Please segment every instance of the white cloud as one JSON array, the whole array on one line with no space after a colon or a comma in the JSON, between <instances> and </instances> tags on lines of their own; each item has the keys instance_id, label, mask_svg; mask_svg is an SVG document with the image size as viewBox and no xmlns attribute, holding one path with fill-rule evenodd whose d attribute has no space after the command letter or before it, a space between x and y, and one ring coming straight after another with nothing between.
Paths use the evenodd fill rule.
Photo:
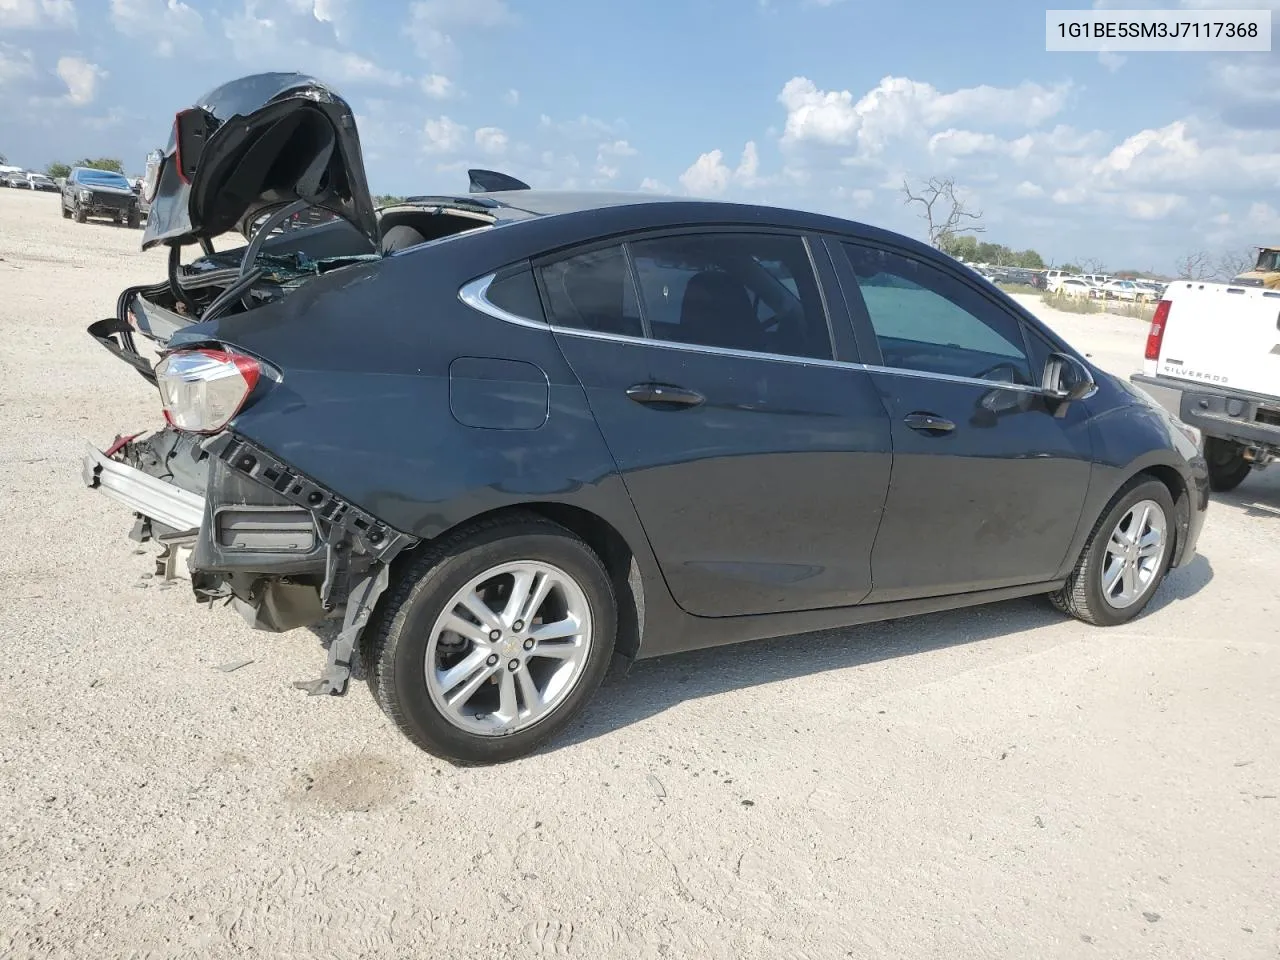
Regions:
<instances>
[{"instance_id":1,"label":"white cloud","mask_svg":"<svg viewBox=\"0 0 1280 960\"><path fill-rule=\"evenodd\" d=\"M73 0L0 0L0 29L26 29L71 28L76 25L77 19Z\"/></svg>"},{"instance_id":2,"label":"white cloud","mask_svg":"<svg viewBox=\"0 0 1280 960\"><path fill-rule=\"evenodd\" d=\"M1036 183L1029 181L1023 181L1014 188L1014 196L1026 199L1037 199L1044 196L1044 189Z\"/></svg>"},{"instance_id":3,"label":"white cloud","mask_svg":"<svg viewBox=\"0 0 1280 960\"><path fill-rule=\"evenodd\" d=\"M468 133L468 128L445 115L435 119L426 120L423 130L423 150L428 153L452 153L460 149Z\"/></svg>"},{"instance_id":4,"label":"white cloud","mask_svg":"<svg viewBox=\"0 0 1280 960\"><path fill-rule=\"evenodd\" d=\"M508 145L508 138L506 133L498 127L482 127L475 130L474 139L475 143L482 152L491 155L500 155L506 152Z\"/></svg>"},{"instance_id":5,"label":"white cloud","mask_svg":"<svg viewBox=\"0 0 1280 960\"><path fill-rule=\"evenodd\" d=\"M431 99L444 100L452 98L456 91L454 83L446 76L439 74L430 74L420 79L420 85L423 93Z\"/></svg>"},{"instance_id":6,"label":"white cloud","mask_svg":"<svg viewBox=\"0 0 1280 960\"><path fill-rule=\"evenodd\" d=\"M492 28L514 23L516 19L504 0L468 0L461 2L454 0L421 0L411 5L409 19L403 31L412 40L417 53L437 66L447 67L457 62L458 54L454 33L477 28Z\"/></svg>"},{"instance_id":7,"label":"white cloud","mask_svg":"<svg viewBox=\"0 0 1280 960\"><path fill-rule=\"evenodd\" d=\"M724 193L732 183L744 187L760 186L764 182L759 175L759 160L755 141L748 141L737 168L731 169L724 163L724 153L718 149L702 154L678 179L688 194L711 197Z\"/></svg>"},{"instance_id":8,"label":"white cloud","mask_svg":"<svg viewBox=\"0 0 1280 960\"><path fill-rule=\"evenodd\" d=\"M625 124L620 121L610 122L583 114L576 119L564 121L556 121L546 114L541 114L538 125L540 130L569 140L601 140L616 137L625 131Z\"/></svg>"},{"instance_id":9,"label":"white cloud","mask_svg":"<svg viewBox=\"0 0 1280 960\"><path fill-rule=\"evenodd\" d=\"M204 21L199 12L180 0L111 0L110 9L112 21L119 32L132 38L151 38L155 44L154 49L161 57L174 56L175 44L187 57L204 33Z\"/></svg>"},{"instance_id":10,"label":"white cloud","mask_svg":"<svg viewBox=\"0 0 1280 960\"><path fill-rule=\"evenodd\" d=\"M668 186L659 180L649 177L645 177L641 182L638 189L644 192L662 194L669 194L672 192Z\"/></svg>"},{"instance_id":11,"label":"white cloud","mask_svg":"<svg viewBox=\"0 0 1280 960\"><path fill-rule=\"evenodd\" d=\"M1280 211L1263 201L1256 201L1251 204L1245 217L1245 224L1252 228L1275 231L1280 223Z\"/></svg>"},{"instance_id":12,"label":"white cloud","mask_svg":"<svg viewBox=\"0 0 1280 960\"><path fill-rule=\"evenodd\" d=\"M1160 193L1123 193L1119 198L1126 213L1136 219L1149 221L1163 219L1186 203L1186 198L1178 194Z\"/></svg>"},{"instance_id":13,"label":"white cloud","mask_svg":"<svg viewBox=\"0 0 1280 960\"><path fill-rule=\"evenodd\" d=\"M782 140L784 145L808 142L824 145L854 147L867 154L881 153L893 139L971 119L1002 125L1033 127L1063 110L1072 88L1066 83L1048 87L1029 82L1008 89L981 85L944 94L930 84L897 77L886 77L872 90L856 100L850 91L822 91L806 77L796 77L786 83L778 98L788 112Z\"/></svg>"},{"instance_id":14,"label":"white cloud","mask_svg":"<svg viewBox=\"0 0 1280 960\"><path fill-rule=\"evenodd\" d=\"M223 20L223 29L235 58L260 70L262 63L288 63L305 64L307 71L337 84L350 84L403 87L414 83L412 78L400 72L382 67L365 57L339 46L331 26L316 27L315 9L309 1L300 5L267 7L264 0L260 11L260 0L244 0L241 12ZM317 31L329 33L332 40L320 42L310 39Z\"/></svg>"},{"instance_id":15,"label":"white cloud","mask_svg":"<svg viewBox=\"0 0 1280 960\"><path fill-rule=\"evenodd\" d=\"M1113 74L1122 68L1127 61L1127 57L1121 54L1106 50L1098 52L1097 57L1100 64Z\"/></svg>"},{"instance_id":16,"label":"white cloud","mask_svg":"<svg viewBox=\"0 0 1280 960\"><path fill-rule=\"evenodd\" d=\"M503 99L506 104L513 107L518 105L520 101L520 95L518 89L511 88L504 94Z\"/></svg>"},{"instance_id":17,"label":"white cloud","mask_svg":"<svg viewBox=\"0 0 1280 960\"><path fill-rule=\"evenodd\" d=\"M628 141L622 139L600 144L598 151L599 157L628 157L636 155L638 151L630 145Z\"/></svg>"},{"instance_id":18,"label":"white cloud","mask_svg":"<svg viewBox=\"0 0 1280 960\"><path fill-rule=\"evenodd\" d=\"M10 44L0 43L0 90L19 81L35 78L34 56L31 51L20 49Z\"/></svg>"},{"instance_id":19,"label":"white cloud","mask_svg":"<svg viewBox=\"0 0 1280 960\"><path fill-rule=\"evenodd\" d=\"M107 73L98 66L79 57L65 56L57 60L56 73L68 88L67 99L72 105L81 106L91 103L96 95L98 81L106 77Z\"/></svg>"}]
</instances>

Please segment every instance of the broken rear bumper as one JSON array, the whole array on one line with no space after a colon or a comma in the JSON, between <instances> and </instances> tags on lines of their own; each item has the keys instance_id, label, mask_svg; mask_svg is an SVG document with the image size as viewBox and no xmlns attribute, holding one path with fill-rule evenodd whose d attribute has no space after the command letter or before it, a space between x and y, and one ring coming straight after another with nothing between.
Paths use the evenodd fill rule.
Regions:
<instances>
[{"instance_id":1,"label":"broken rear bumper","mask_svg":"<svg viewBox=\"0 0 1280 960\"><path fill-rule=\"evenodd\" d=\"M201 526L205 510L205 498L150 475L116 459L90 445L82 461L82 475L90 489L97 489L128 507L133 511L177 531L195 531Z\"/></svg>"},{"instance_id":2,"label":"broken rear bumper","mask_svg":"<svg viewBox=\"0 0 1280 960\"><path fill-rule=\"evenodd\" d=\"M106 453L90 447L81 462L84 481L138 514L137 540L157 539L164 547L159 570L169 579L183 574L173 568L185 560L197 600L228 599L254 628L280 632L342 616L343 628L330 647L330 662L322 679L301 685L311 693L344 693L354 644L388 580L390 561L417 539L389 527L251 442L228 433L204 439L167 429L145 438L118 441Z\"/></svg>"}]
</instances>

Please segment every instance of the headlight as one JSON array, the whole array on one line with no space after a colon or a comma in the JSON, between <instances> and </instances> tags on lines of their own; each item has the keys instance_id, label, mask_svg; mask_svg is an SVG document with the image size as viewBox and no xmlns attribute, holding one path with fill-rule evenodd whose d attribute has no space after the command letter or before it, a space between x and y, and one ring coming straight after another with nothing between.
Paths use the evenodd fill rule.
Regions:
<instances>
[{"instance_id":1,"label":"headlight","mask_svg":"<svg viewBox=\"0 0 1280 960\"><path fill-rule=\"evenodd\" d=\"M79 199L83 202L87 203L92 201L92 192L86 188L79 191Z\"/></svg>"}]
</instances>

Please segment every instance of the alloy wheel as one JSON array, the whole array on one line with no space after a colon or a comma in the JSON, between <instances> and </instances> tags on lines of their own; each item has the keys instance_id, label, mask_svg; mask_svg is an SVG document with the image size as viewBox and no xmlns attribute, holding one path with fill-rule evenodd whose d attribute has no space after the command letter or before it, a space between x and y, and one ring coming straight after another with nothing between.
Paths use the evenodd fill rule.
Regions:
<instances>
[{"instance_id":1,"label":"alloy wheel","mask_svg":"<svg viewBox=\"0 0 1280 960\"><path fill-rule=\"evenodd\" d=\"M589 603L582 587L565 570L541 561L523 560L500 564L475 577L453 595L433 625L425 653L425 677L431 699L443 717L462 730L482 736L504 736L529 727L553 712L567 697L581 677L592 644L592 621Z\"/></svg>"},{"instance_id":2,"label":"alloy wheel","mask_svg":"<svg viewBox=\"0 0 1280 960\"><path fill-rule=\"evenodd\" d=\"M1153 500L1141 500L1128 509L1114 528L1107 543L1104 561L1100 571L1102 597L1112 608L1121 609L1130 607L1144 596L1158 579L1164 556L1167 531L1167 520L1164 509Z\"/></svg>"}]
</instances>

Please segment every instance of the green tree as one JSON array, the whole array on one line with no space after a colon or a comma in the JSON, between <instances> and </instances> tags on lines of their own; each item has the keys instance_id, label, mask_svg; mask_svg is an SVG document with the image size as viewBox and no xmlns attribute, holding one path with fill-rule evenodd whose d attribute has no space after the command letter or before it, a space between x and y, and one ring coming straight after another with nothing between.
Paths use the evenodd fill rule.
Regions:
<instances>
[{"instance_id":1,"label":"green tree","mask_svg":"<svg viewBox=\"0 0 1280 960\"><path fill-rule=\"evenodd\" d=\"M109 158L87 159L78 160L75 166L115 172L119 173L123 175L124 169L120 160L115 158Z\"/></svg>"},{"instance_id":2,"label":"green tree","mask_svg":"<svg viewBox=\"0 0 1280 960\"><path fill-rule=\"evenodd\" d=\"M375 207L381 207L395 205L403 202L406 198L393 195L379 195L374 197L374 201Z\"/></svg>"},{"instance_id":3,"label":"green tree","mask_svg":"<svg viewBox=\"0 0 1280 960\"><path fill-rule=\"evenodd\" d=\"M1066 273L1074 274L1078 274L1082 272L1081 268L1078 264L1072 263L1058 265L1057 269L1059 269Z\"/></svg>"},{"instance_id":4,"label":"green tree","mask_svg":"<svg viewBox=\"0 0 1280 960\"><path fill-rule=\"evenodd\" d=\"M64 163L55 161L50 163L47 167L46 172L49 177L55 179L68 177L70 173L71 167Z\"/></svg>"},{"instance_id":5,"label":"green tree","mask_svg":"<svg viewBox=\"0 0 1280 960\"><path fill-rule=\"evenodd\" d=\"M939 238L939 249L951 257L966 261L976 261L978 257L978 242L974 236L968 235L945 234Z\"/></svg>"},{"instance_id":6,"label":"green tree","mask_svg":"<svg viewBox=\"0 0 1280 960\"><path fill-rule=\"evenodd\" d=\"M1019 252L1014 255L1015 265L1023 268L1035 270L1040 270L1045 268L1045 262L1039 253L1032 249L1028 249Z\"/></svg>"},{"instance_id":7,"label":"green tree","mask_svg":"<svg viewBox=\"0 0 1280 960\"><path fill-rule=\"evenodd\" d=\"M8 161L6 155L0 152L0 165L7 165Z\"/></svg>"}]
</instances>

